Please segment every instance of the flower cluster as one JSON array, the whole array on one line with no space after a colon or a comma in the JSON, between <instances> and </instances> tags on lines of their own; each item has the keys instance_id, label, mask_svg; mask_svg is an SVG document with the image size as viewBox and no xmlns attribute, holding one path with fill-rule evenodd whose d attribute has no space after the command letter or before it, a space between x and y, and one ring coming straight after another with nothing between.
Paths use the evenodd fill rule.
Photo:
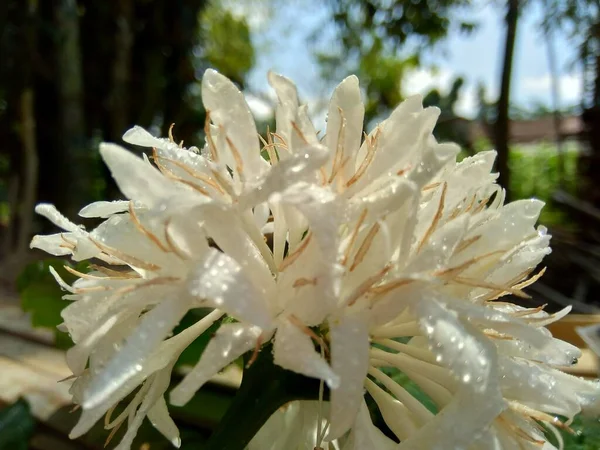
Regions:
<instances>
[{"instance_id":1,"label":"flower cluster","mask_svg":"<svg viewBox=\"0 0 600 450\"><path fill-rule=\"evenodd\" d=\"M491 172L496 153L487 151L457 162L458 146L436 141L432 134L439 112L436 108L423 108L420 97L410 97L368 135L363 133L364 110L357 77L348 77L336 88L330 101L326 134L319 138L291 80L271 73L268 78L277 95L276 131L261 138L242 94L227 78L209 69L202 79L202 98L207 113L206 142L202 149L181 147L172 139L157 138L138 126L125 133L125 142L152 149L152 163L110 143L101 145L100 152L127 201L95 202L82 210L80 216L107 219L91 232L71 222L48 204L35 209L65 231L32 239L32 246L56 255L71 255L75 261L92 260L91 269L70 286L54 274L72 302L63 312L64 326L76 344L66 355L76 379L71 392L84 411L71 436L80 436L106 413L106 427L114 429L128 419L128 429L118 448L127 450L145 416L177 447L180 443L178 431L168 412L165 396L173 367L183 349L225 315L235 320L223 321L195 367L170 393L169 402L184 405L210 378L243 354L260 351L264 344L271 343L275 365L324 382L331 391L327 410L301 404L290 407L290 414L313 414L312 425L297 448L324 447L329 442L335 448L472 449L554 448L545 438L544 428L569 427L556 416L569 420L583 410L596 412L600 386L559 371L579 358L579 349L552 337L545 327L568 313L568 309L551 315L538 308L528 309L500 300L505 295L527 296L522 290L543 274L534 270L549 250L550 237L543 227L534 227L543 204L533 199L504 204L504 194ZM390 376L391 368L402 372L436 405L433 413ZM399 445L373 425L364 401L365 391L371 396ZM213 312L173 337L172 331L189 309L207 307ZM110 418L113 408L138 387L135 396L118 417ZM293 448L283 442L281 447L262 445L253 448ZM266 427L256 439L270 439ZM285 423L275 416L270 422Z\"/></svg>"}]
</instances>

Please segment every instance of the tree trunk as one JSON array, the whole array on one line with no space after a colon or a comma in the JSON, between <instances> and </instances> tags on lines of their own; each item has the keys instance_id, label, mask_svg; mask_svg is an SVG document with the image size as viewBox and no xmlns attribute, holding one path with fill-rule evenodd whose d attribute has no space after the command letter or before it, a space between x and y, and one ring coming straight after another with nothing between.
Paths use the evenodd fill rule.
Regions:
<instances>
[{"instance_id":1,"label":"tree trunk","mask_svg":"<svg viewBox=\"0 0 600 450\"><path fill-rule=\"evenodd\" d=\"M64 168L64 189L61 194L67 199L64 213L72 218L84 204L90 200L91 173L90 172L91 156L87 145L83 105L84 97L82 70L82 62L79 35L79 13L77 4L75 0L61 0L56 9L56 22L59 33L56 56L58 73L57 82L60 110L60 129L62 140L61 149L57 149L61 154L61 162Z\"/></svg>"},{"instance_id":2,"label":"tree trunk","mask_svg":"<svg viewBox=\"0 0 600 450\"><path fill-rule=\"evenodd\" d=\"M502 70L500 94L497 105L497 111L495 131L495 135L496 149L498 153L497 168L499 172L499 183L506 189L507 197L507 201L510 196L509 182L510 176L508 164L509 154L509 130L510 122L509 117L510 91L517 27L519 8L519 0L508 0L507 6L506 23L506 36Z\"/></svg>"}]
</instances>

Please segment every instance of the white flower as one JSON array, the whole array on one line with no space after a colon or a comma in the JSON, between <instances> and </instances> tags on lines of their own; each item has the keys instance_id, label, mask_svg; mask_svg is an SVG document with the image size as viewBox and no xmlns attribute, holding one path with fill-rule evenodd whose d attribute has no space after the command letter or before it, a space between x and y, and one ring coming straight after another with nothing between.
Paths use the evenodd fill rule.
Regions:
<instances>
[{"instance_id":1,"label":"white flower","mask_svg":"<svg viewBox=\"0 0 600 450\"><path fill-rule=\"evenodd\" d=\"M145 414L175 444L179 443L167 421L163 397L172 366L187 344L225 313L237 321L221 325L197 364L169 396L173 404L184 405L205 382L236 358L272 340L275 365L327 382L331 396L324 438L346 450L396 447L372 425L363 398L365 388L375 400L387 425L402 443L398 448L507 448L545 440L533 420L554 422L554 415L572 417L584 407L595 407L599 386L562 374L557 368L577 358L577 349L552 338L544 326L557 318L496 300L506 294L525 295L522 290L540 275L530 275L550 249L545 228L534 228L543 203L531 199L504 205L504 194L491 171L495 154L487 151L456 164L457 145L436 142L432 134L439 112L436 108L423 108L419 97L411 97L363 139L364 110L356 77L348 77L336 88L330 103L326 136L319 140L291 81L275 74L268 77L278 96L277 130L262 144L269 161L263 159L254 122L241 93L230 81L213 71L207 71L201 84L207 116L206 144L202 150L181 148L170 139L158 139L137 126L123 136L127 142L152 148L156 168L115 145L103 145L100 152L129 202L97 203L83 209L80 215L108 218L90 234L45 204L36 209L67 232L33 239L32 246L79 260L95 258L104 263L69 287L59 280L75 302L64 310L65 327L77 345L68 353L69 365L79 378L76 398L85 411L76 433L83 432L140 383L143 387L129 409L137 419L121 445L126 449ZM435 415L385 373L390 368L399 369L430 398L439 411ZM217 308L198 324L169 339L172 329L189 309L202 306ZM544 382L557 387L549 394Z\"/></svg>"}]
</instances>

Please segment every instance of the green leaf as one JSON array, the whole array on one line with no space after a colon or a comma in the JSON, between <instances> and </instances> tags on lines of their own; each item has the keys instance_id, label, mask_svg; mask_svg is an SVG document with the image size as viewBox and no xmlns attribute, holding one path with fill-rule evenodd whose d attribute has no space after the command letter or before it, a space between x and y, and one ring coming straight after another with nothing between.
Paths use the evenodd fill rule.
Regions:
<instances>
[{"instance_id":1,"label":"green leaf","mask_svg":"<svg viewBox=\"0 0 600 450\"><path fill-rule=\"evenodd\" d=\"M33 327L49 328L55 332L57 347L66 348L72 345L71 341L67 334L60 332L56 328L62 321L60 313L70 302L61 299L65 293L60 287L50 272L50 267L54 268L59 275L69 284L73 283L77 277L65 269L65 265L72 267L68 262L57 258L38 261L26 266L17 279L17 286L21 299L21 306L24 311L30 313ZM79 271L85 271L88 263L79 263L73 267Z\"/></svg>"},{"instance_id":2,"label":"green leaf","mask_svg":"<svg viewBox=\"0 0 600 450\"><path fill-rule=\"evenodd\" d=\"M29 449L28 442L33 433L35 426L35 420L32 415L29 405L25 400L20 399L12 405L0 411L0 449L23 450Z\"/></svg>"}]
</instances>

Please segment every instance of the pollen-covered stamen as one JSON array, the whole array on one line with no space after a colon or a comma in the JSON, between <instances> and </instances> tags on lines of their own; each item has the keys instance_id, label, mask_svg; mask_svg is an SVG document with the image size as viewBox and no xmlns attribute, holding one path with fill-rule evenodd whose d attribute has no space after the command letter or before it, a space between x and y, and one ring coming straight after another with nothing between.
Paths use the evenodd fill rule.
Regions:
<instances>
[{"instance_id":1,"label":"pollen-covered stamen","mask_svg":"<svg viewBox=\"0 0 600 450\"><path fill-rule=\"evenodd\" d=\"M570 433L575 433L569 426L564 423L557 417L540 411L512 400L508 400L507 403L510 409L522 415L526 418L548 423L559 428L567 431Z\"/></svg>"},{"instance_id":2,"label":"pollen-covered stamen","mask_svg":"<svg viewBox=\"0 0 600 450\"><path fill-rule=\"evenodd\" d=\"M481 261L496 255L504 254L506 250L497 250L489 253L476 256L457 266L440 270L441 271L434 272L434 276L445 277L449 277L451 278L456 276L463 272L475 264L479 263Z\"/></svg>"},{"instance_id":3,"label":"pollen-covered stamen","mask_svg":"<svg viewBox=\"0 0 600 450\"><path fill-rule=\"evenodd\" d=\"M456 255L464 250L476 242L480 239L481 239L482 235L477 235L470 238L461 241L456 247L454 253L454 255Z\"/></svg>"},{"instance_id":4,"label":"pollen-covered stamen","mask_svg":"<svg viewBox=\"0 0 600 450\"><path fill-rule=\"evenodd\" d=\"M404 168L397 171L396 175L398 176L402 176L407 173L411 170L412 170L413 167L410 163L408 166L404 167Z\"/></svg>"},{"instance_id":5,"label":"pollen-covered stamen","mask_svg":"<svg viewBox=\"0 0 600 450\"><path fill-rule=\"evenodd\" d=\"M423 192L434 189L441 185L441 182L435 182L424 186L421 190Z\"/></svg>"},{"instance_id":6,"label":"pollen-covered stamen","mask_svg":"<svg viewBox=\"0 0 600 450\"><path fill-rule=\"evenodd\" d=\"M504 286L495 284L480 280L476 280L468 278L456 277L449 279L451 282L468 286L481 288L488 289L498 292L511 294L521 298L527 299L532 298L527 294L519 289L515 289L509 286Z\"/></svg>"},{"instance_id":7,"label":"pollen-covered stamen","mask_svg":"<svg viewBox=\"0 0 600 450\"><path fill-rule=\"evenodd\" d=\"M168 246L171 252L172 252L180 258L186 260L190 259L193 256L188 254L182 249L177 245L171 236L170 228L171 222L171 218L168 218L164 224L164 236Z\"/></svg>"},{"instance_id":8,"label":"pollen-covered stamen","mask_svg":"<svg viewBox=\"0 0 600 450\"><path fill-rule=\"evenodd\" d=\"M191 181L182 178L177 175L171 170L165 166L160 162L160 157L158 157L156 148L153 148L153 158L154 162L161 172L167 177L175 181L179 182L188 186L202 194L206 196L210 196L209 192L203 187Z\"/></svg>"},{"instance_id":9,"label":"pollen-covered stamen","mask_svg":"<svg viewBox=\"0 0 600 450\"><path fill-rule=\"evenodd\" d=\"M533 437L528 433L523 430L523 429L512 422L505 419L503 415L501 415L496 418L496 423L506 430L509 434L513 435L513 434L522 439L532 443L541 447L545 444L545 440L540 440ZM520 441L519 444L522 448Z\"/></svg>"},{"instance_id":10,"label":"pollen-covered stamen","mask_svg":"<svg viewBox=\"0 0 600 450\"><path fill-rule=\"evenodd\" d=\"M65 243L63 244L61 244L60 247L65 248L67 248L71 250L75 250L76 246L76 244L68 240L64 235L64 233L60 233L61 240Z\"/></svg>"},{"instance_id":11,"label":"pollen-covered stamen","mask_svg":"<svg viewBox=\"0 0 600 450\"><path fill-rule=\"evenodd\" d=\"M161 269L161 267L155 264L141 260L140 259L126 254L116 249L109 246L103 244L90 236L89 235L88 239L101 250L109 255L119 259L120 260L131 266L146 270L153 271L157 271Z\"/></svg>"},{"instance_id":12,"label":"pollen-covered stamen","mask_svg":"<svg viewBox=\"0 0 600 450\"><path fill-rule=\"evenodd\" d=\"M291 121L291 124L293 129L305 145L308 145L309 143L308 141L295 121Z\"/></svg>"},{"instance_id":13,"label":"pollen-covered stamen","mask_svg":"<svg viewBox=\"0 0 600 450\"><path fill-rule=\"evenodd\" d=\"M363 260L366 255L371 247L374 239L382 226L378 222L372 225L364 239L354 257L352 265L350 267L350 272L354 271Z\"/></svg>"},{"instance_id":14,"label":"pollen-covered stamen","mask_svg":"<svg viewBox=\"0 0 600 450\"><path fill-rule=\"evenodd\" d=\"M381 128L378 126L372 138L370 138L365 133L365 142L367 146L367 152L361 164L352 177L346 182L346 186L349 187L358 181L366 171L370 165L375 155L381 132Z\"/></svg>"},{"instance_id":15,"label":"pollen-covered stamen","mask_svg":"<svg viewBox=\"0 0 600 450\"><path fill-rule=\"evenodd\" d=\"M266 151L268 155L270 165L273 166L277 164L278 160L276 149L276 144L272 141L272 137L269 131L269 129L267 126L267 141L258 133L259 138L263 145L261 151Z\"/></svg>"},{"instance_id":16,"label":"pollen-covered stamen","mask_svg":"<svg viewBox=\"0 0 600 450\"><path fill-rule=\"evenodd\" d=\"M524 281L513 286L513 288L520 289L522 289L529 286L534 283L545 274L546 270L546 267L544 267L535 275Z\"/></svg>"},{"instance_id":17,"label":"pollen-covered stamen","mask_svg":"<svg viewBox=\"0 0 600 450\"><path fill-rule=\"evenodd\" d=\"M380 299L384 295L398 288L410 284L416 280L405 278L403 279L399 279L388 282L381 285L370 288L368 291L376 296L372 300L372 303Z\"/></svg>"},{"instance_id":18,"label":"pollen-covered stamen","mask_svg":"<svg viewBox=\"0 0 600 450\"><path fill-rule=\"evenodd\" d=\"M358 299L368 292L371 287L375 284L379 282L389 271L392 267L391 265L387 265L381 270L377 273L368 278L359 285L349 297L345 300L344 304L348 306L352 306Z\"/></svg>"},{"instance_id":19,"label":"pollen-covered stamen","mask_svg":"<svg viewBox=\"0 0 600 450\"><path fill-rule=\"evenodd\" d=\"M208 146L212 161L216 163L220 160L219 159L217 148L213 140L210 128L210 111L206 109L206 114L205 121L204 130Z\"/></svg>"},{"instance_id":20,"label":"pollen-covered stamen","mask_svg":"<svg viewBox=\"0 0 600 450\"><path fill-rule=\"evenodd\" d=\"M287 317L288 321L295 326L301 331L315 341L323 350L327 356L329 353L329 349L324 339L307 326L299 319L293 314Z\"/></svg>"},{"instance_id":21,"label":"pollen-covered stamen","mask_svg":"<svg viewBox=\"0 0 600 450\"><path fill-rule=\"evenodd\" d=\"M108 278L119 279L136 279L142 277L136 272L131 270L125 271L114 270L104 266L94 265L96 264L90 264L89 267L92 270L100 272L105 274Z\"/></svg>"},{"instance_id":22,"label":"pollen-covered stamen","mask_svg":"<svg viewBox=\"0 0 600 450\"><path fill-rule=\"evenodd\" d=\"M163 285L177 283L181 281L181 278L171 277L158 277L151 279L142 281L138 283L125 286L116 289L113 287L108 288L107 290L113 290L111 295L110 300L123 296L144 288L159 285Z\"/></svg>"},{"instance_id":23,"label":"pollen-covered stamen","mask_svg":"<svg viewBox=\"0 0 600 450\"><path fill-rule=\"evenodd\" d=\"M247 369L251 367L253 365L257 358L261 347L264 342L264 336L262 332L258 337L255 343L255 346L252 354L245 367Z\"/></svg>"},{"instance_id":24,"label":"pollen-covered stamen","mask_svg":"<svg viewBox=\"0 0 600 450\"><path fill-rule=\"evenodd\" d=\"M531 315L536 314L544 310L547 305L546 303L535 308L520 310L522 311L515 311L508 314L512 316L513 317L522 318Z\"/></svg>"},{"instance_id":25,"label":"pollen-covered stamen","mask_svg":"<svg viewBox=\"0 0 600 450\"><path fill-rule=\"evenodd\" d=\"M341 164L343 159L344 149L343 141L344 139L344 134L346 126L346 120L344 116L343 111L339 106L338 111L340 115L340 125L337 138L336 151L334 157L330 176L327 183L331 184L339 172L341 168Z\"/></svg>"},{"instance_id":26,"label":"pollen-covered stamen","mask_svg":"<svg viewBox=\"0 0 600 450\"><path fill-rule=\"evenodd\" d=\"M159 158L160 160L165 161L181 169L187 173L191 176L203 182L207 185L224 194L224 192L220 185L205 174L196 171L191 168L183 163L175 160L158 155L155 150L153 157L155 161Z\"/></svg>"},{"instance_id":27,"label":"pollen-covered stamen","mask_svg":"<svg viewBox=\"0 0 600 450\"><path fill-rule=\"evenodd\" d=\"M225 139L231 151L232 155L234 159L236 172L237 172L239 177L242 182L245 181L244 171L244 165L239 151L235 145L226 134Z\"/></svg>"},{"instance_id":28,"label":"pollen-covered stamen","mask_svg":"<svg viewBox=\"0 0 600 450\"><path fill-rule=\"evenodd\" d=\"M317 285L317 278L298 278L300 279L295 280L292 286L292 287L297 288L310 285L315 286Z\"/></svg>"},{"instance_id":29,"label":"pollen-covered stamen","mask_svg":"<svg viewBox=\"0 0 600 450\"><path fill-rule=\"evenodd\" d=\"M111 276L100 276L83 273L67 265L63 265L64 269L74 275L78 277L83 279L98 280L122 280L132 278L127 276L109 277Z\"/></svg>"},{"instance_id":30,"label":"pollen-covered stamen","mask_svg":"<svg viewBox=\"0 0 600 450\"><path fill-rule=\"evenodd\" d=\"M164 245L159 239L156 235L146 228L140 221L135 212L133 202L129 201L129 211L130 217L133 223L137 229L153 243L162 251L168 254L171 250Z\"/></svg>"},{"instance_id":31,"label":"pollen-covered stamen","mask_svg":"<svg viewBox=\"0 0 600 450\"><path fill-rule=\"evenodd\" d=\"M312 237L312 233L310 231L301 242L299 246L293 252L289 253L279 266L277 271L281 272L291 265L297 260L307 247Z\"/></svg>"},{"instance_id":32,"label":"pollen-covered stamen","mask_svg":"<svg viewBox=\"0 0 600 450\"><path fill-rule=\"evenodd\" d=\"M355 225L353 230L349 241L344 252L344 255L341 263L344 267L347 263L348 259L358 235L360 229L368 213L368 209L365 208L361 214Z\"/></svg>"},{"instance_id":33,"label":"pollen-covered stamen","mask_svg":"<svg viewBox=\"0 0 600 450\"><path fill-rule=\"evenodd\" d=\"M497 331L493 329L485 329L481 332L483 332L483 334L491 338L502 340L514 340L514 337L510 335L503 333Z\"/></svg>"},{"instance_id":34,"label":"pollen-covered stamen","mask_svg":"<svg viewBox=\"0 0 600 450\"><path fill-rule=\"evenodd\" d=\"M420 252L425 244L434 232L436 230L437 226L443 215L444 210L444 206L447 189L447 184L445 181L442 185L442 190L439 201L438 208L430 225L423 236L419 245L416 252Z\"/></svg>"}]
</instances>

